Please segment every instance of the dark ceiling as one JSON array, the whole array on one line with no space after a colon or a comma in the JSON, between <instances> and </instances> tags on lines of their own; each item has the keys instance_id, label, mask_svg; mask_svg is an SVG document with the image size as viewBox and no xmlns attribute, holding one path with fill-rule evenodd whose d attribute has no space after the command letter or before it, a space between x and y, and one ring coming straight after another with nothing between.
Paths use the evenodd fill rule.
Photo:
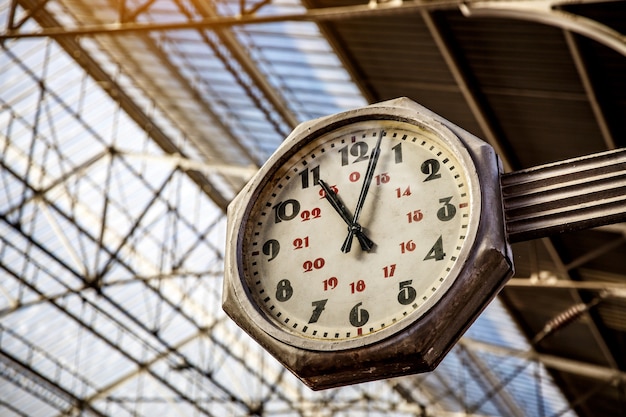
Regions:
<instances>
[{"instance_id":1,"label":"dark ceiling","mask_svg":"<svg viewBox=\"0 0 626 417\"><path fill-rule=\"evenodd\" d=\"M525 19L512 19L505 15L492 17L466 16L456 10L416 11L323 23L322 28L365 95L372 102L403 96L408 96L490 143L498 150L509 172L626 146L626 56L602 43L561 27L533 21L531 13ZM626 414L624 379L626 368L626 299L623 292L607 291L600 283L624 284L626 280L626 230L622 225L567 233L514 245L516 279L500 295L537 352L546 356L575 361L580 366L551 371L553 376L577 411L584 416L613 416ZM626 1L569 5L557 9L567 12L562 22L586 17L619 33L626 33ZM339 6L337 1L310 1L313 8ZM543 338L540 333L549 322L554 329ZM341 2L341 5L355 5L359 2Z\"/></svg>"}]
</instances>

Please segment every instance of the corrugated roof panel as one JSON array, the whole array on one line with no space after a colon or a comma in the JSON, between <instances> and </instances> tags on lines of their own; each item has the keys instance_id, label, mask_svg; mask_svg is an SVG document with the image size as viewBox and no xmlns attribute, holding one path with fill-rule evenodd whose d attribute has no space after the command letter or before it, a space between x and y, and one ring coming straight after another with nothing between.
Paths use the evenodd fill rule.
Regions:
<instances>
[{"instance_id":1,"label":"corrugated roof panel","mask_svg":"<svg viewBox=\"0 0 626 417\"><path fill-rule=\"evenodd\" d=\"M504 87L513 89L537 91L561 91L584 95L584 91L561 30L554 27L521 20L503 19L466 19L459 13L445 13L446 21L449 25L456 41L462 49L463 55L471 69L472 74L483 88L491 88Z\"/></svg>"}]
</instances>

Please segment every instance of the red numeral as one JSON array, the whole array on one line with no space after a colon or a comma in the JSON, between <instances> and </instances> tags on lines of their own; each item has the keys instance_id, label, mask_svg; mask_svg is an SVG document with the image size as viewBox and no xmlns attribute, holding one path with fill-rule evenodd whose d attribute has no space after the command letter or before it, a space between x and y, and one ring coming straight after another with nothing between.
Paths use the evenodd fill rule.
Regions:
<instances>
[{"instance_id":1,"label":"red numeral","mask_svg":"<svg viewBox=\"0 0 626 417\"><path fill-rule=\"evenodd\" d=\"M396 268L396 264L391 264L391 265L383 267L384 278L389 278L394 276Z\"/></svg>"},{"instance_id":2,"label":"red numeral","mask_svg":"<svg viewBox=\"0 0 626 417\"><path fill-rule=\"evenodd\" d=\"M314 208L311 210L304 210L300 215L302 221L309 221L309 220L321 217L321 209L319 208Z\"/></svg>"},{"instance_id":3,"label":"red numeral","mask_svg":"<svg viewBox=\"0 0 626 417\"><path fill-rule=\"evenodd\" d=\"M313 261L308 260L303 263L303 266L304 272L310 272L314 270L312 269L319 269L323 268L325 264L325 260L322 258L317 258Z\"/></svg>"},{"instance_id":4,"label":"red numeral","mask_svg":"<svg viewBox=\"0 0 626 417\"><path fill-rule=\"evenodd\" d=\"M309 238L308 236L303 238L296 238L293 242L294 250L300 249L304 248L309 247Z\"/></svg>"},{"instance_id":5,"label":"red numeral","mask_svg":"<svg viewBox=\"0 0 626 417\"><path fill-rule=\"evenodd\" d=\"M400 198L404 196L409 196L411 195L410 186L407 186L403 191L401 188L397 188L395 189L397 198Z\"/></svg>"},{"instance_id":6,"label":"red numeral","mask_svg":"<svg viewBox=\"0 0 626 417\"><path fill-rule=\"evenodd\" d=\"M324 189L320 189L319 191L320 199L322 199L326 198L326 193ZM331 185L330 187L332 191L336 194L340 193L336 185Z\"/></svg>"},{"instance_id":7,"label":"red numeral","mask_svg":"<svg viewBox=\"0 0 626 417\"><path fill-rule=\"evenodd\" d=\"M331 290L336 288L338 284L338 279L335 277L331 277L323 281L324 291L328 291L329 289Z\"/></svg>"},{"instance_id":8,"label":"red numeral","mask_svg":"<svg viewBox=\"0 0 626 417\"><path fill-rule=\"evenodd\" d=\"M390 180L390 175L389 177L388 173L382 173L380 174L375 176L377 185L385 184L389 182Z\"/></svg>"},{"instance_id":9,"label":"red numeral","mask_svg":"<svg viewBox=\"0 0 626 417\"><path fill-rule=\"evenodd\" d=\"M351 173L350 172L349 179L352 182L357 182L360 178L360 173L356 171Z\"/></svg>"},{"instance_id":10,"label":"red numeral","mask_svg":"<svg viewBox=\"0 0 626 417\"><path fill-rule=\"evenodd\" d=\"M365 290L366 286L365 282L362 280L358 280L360 281L350 283L351 291L354 295L355 292L361 292Z\"/></svg>"},{"instance_id":11,"label":"red numeral","mask_svg":"<svg viewBox=\"0 0 626 417\"><path fill-rule=\"evenodd\" d=\"M423 212L422 214L421 210L414 210L414 211L407 213L406 214L408 219L408 223L418 222L422 220L423 218Z\"/></svg>"},{"instance_id":12,"label":"red numeral","mask_svg":"<svg viewBox=\"0 0 626 417\"><path fill-rule=\"evenodd\" d=\"M416 249L416 245L414 241L413 243L413 240L408 240L410 241L400 243L401 251L401 253L411 252L415 250Z\"/></svg>"}]
</instances>

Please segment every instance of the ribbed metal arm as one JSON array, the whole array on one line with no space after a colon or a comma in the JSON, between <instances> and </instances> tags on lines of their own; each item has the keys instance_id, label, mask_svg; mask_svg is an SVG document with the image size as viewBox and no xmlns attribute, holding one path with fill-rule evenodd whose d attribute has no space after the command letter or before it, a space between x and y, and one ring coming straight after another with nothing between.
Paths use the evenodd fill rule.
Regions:
<instances>
[{"instance_id":1,"label":"ribbed metal arm","mask_svg":"<svg viewBox=\"0 0 626 417\"><path fill-rule=\"evenodd\" d=\"M604 225L626 221L626 149L618 149L505 174L501 178L501 183L507 233L510 243L539 238L558 233L591 228Z\"/></svg>"}]
</instances>

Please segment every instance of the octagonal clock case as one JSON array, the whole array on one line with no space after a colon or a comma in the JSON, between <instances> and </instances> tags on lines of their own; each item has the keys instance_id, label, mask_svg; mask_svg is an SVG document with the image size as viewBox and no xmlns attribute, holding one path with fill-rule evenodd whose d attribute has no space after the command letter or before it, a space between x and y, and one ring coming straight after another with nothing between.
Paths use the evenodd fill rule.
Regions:
<instances>
[{"instance_id":1,"label":"octagonal clock case","mask_svg":"<svg viewBox=\"0 0 626 417\"><path fill-rule=\"evenodd\" d=\"M492 147L406 97L306 122L298 126L229 205L223 308L240 327L313 390L433 370L441 360L513 273L510 248L506 240L500 186L501 164Z\"/></svg>"}]
</instances>

